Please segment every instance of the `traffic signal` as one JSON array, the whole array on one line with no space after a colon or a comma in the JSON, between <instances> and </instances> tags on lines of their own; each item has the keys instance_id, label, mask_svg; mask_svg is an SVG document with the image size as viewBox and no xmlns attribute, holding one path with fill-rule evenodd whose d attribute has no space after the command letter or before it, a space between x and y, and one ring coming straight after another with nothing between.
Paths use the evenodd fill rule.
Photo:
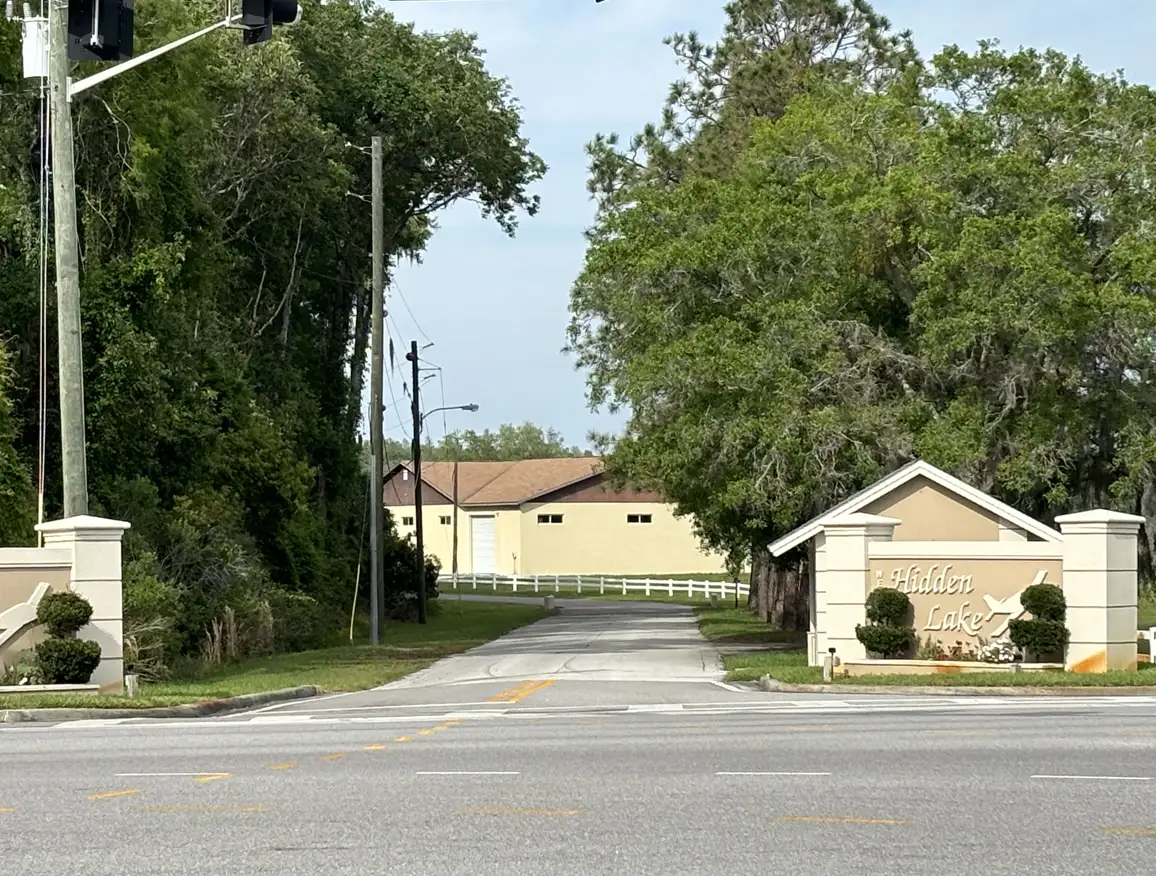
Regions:
<instances>
[{"instance_id":1,"label":"traffic signal","mask_svg":"<svg viewBox=\"0 0 1156 876\"><path fill-rule=\"evenodd\" d=\"M243 29L242 33L244 45L254 45L268 40L272 37L274 25L292 25L300 21L301 10L297 0L242 0L242 11L240 23Z\"/></svg>"},{"instance_id":2,"label":"traffic signal","mask_svg":"<svg viewBox=\"0 0 1156 876\"><path fill-rule=\"evenodd\" d=\"M69 0L67 18L68 40L68 56L71 60L86 61L123 61L133 57L134 0Z\"/></svg>"}]
</instances>

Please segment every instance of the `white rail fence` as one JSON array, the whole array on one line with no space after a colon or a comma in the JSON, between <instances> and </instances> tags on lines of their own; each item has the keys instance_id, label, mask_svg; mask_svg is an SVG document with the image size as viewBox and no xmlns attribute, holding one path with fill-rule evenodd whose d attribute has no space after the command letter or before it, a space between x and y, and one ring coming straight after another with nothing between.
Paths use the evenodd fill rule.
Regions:
<instances>
[{"instance_id":1,"label":"white rail fence","mask_svg":"<svg viewBox=\"0 0 1156 876\"><path fill-rule=\"evenodd\" d=\"M441 574L437 582L444 592L481 591L519 593L546 593L573 592L577 595L625 595L636 593L646 596L659 596L709 599L711 595L723 598L737 596L745 598L749 591L749 585L735 582L698 580L640 578L588 575L559 575L511 576L492 574L458 574L456 583L452 574Z\"/></svg>"}]
</instances>

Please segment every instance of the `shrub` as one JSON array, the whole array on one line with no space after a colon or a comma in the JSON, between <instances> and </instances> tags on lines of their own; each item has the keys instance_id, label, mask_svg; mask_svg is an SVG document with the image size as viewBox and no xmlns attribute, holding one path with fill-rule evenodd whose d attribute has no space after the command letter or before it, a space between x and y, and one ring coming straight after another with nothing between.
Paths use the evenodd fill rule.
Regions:
<instances>
[{"instance_id":1,"label":"shrub","mask_svg":"<svg viewBox=\"0 0 1156 876\"><path fill-rule=\"evenodd\" d=\"M902 655L910 650L915 641L915 634L913 629L906 627L902 627L879 624L856 626L856 636L870 654L877 654L886 659L897 657Z\"/></svg>"},{"instance_id":2,"label":"shrub","mask_svg":"<svg viewBox=\"0 0 1156 876\"><path fill-rule=\"evenodd\" d=\"M81 596L70 591L60 591L47 594L41 600L37 609L37 621L46 627L50 637L65 638L73 636L90 621L93 610L91 604Z\"/></svg>"},{"instance_id":3,"label":"shrub","mask_svg":"<svg viewBox=\"0 0 1156 876\"><path fill-rule=\"evenodd\" d=\"M37 674L41 682L47 684L86 684L101 661L101 648L97 642L72 638L49 638L39 643L35 648Z\"/></svg>"},{"instance_id":4,"label":"shrub","mask_svg":"<svg viewBox=\"0 0 1156 876\"><path fill-rule=\"evenodd\" d=\"M867 620L873 623L897 627L905 626L912 608L910 600L907 594L894 588L888 587L877 587L868 595L865 606Z\"/></svg>"},{"instance_id":5,"label":"shrub","mask_svg":"<svg viewBox=\"0 0 1156 876\"><path fill-rule=\"evenodd\" d=\"M1039 619L1018 619L1010 621L1009 630L1012 642L1026 653L1038 657L1047 655L1062 654L1070 639L1070 633L1062 621Z\"/></svg>"},{"instance_id":6,"label":"shrub","mask_svg":"<svg viewBox=\"0 0 1156 876\"><path fill-rule=\"evenodd\" d=\"M1043 583L1028 586L1022 593L1020 599L1022 605L1036 620L1064 622L1066 618L1066 599L1061 588L1053 584Z\"/></svg>"},{"instance_id":7,"label":"shrub","mask_svg":"<svg viewBox=\"0 0 1156 876\"><path fill-rule=\"evenodd\" d=\"M272 613L274 646L277 651L300 651L320 647L327 644L324 627L324 611L316 599L304 594L277 590L269 593L268 602Z\"/></svg>"}]
</instances>

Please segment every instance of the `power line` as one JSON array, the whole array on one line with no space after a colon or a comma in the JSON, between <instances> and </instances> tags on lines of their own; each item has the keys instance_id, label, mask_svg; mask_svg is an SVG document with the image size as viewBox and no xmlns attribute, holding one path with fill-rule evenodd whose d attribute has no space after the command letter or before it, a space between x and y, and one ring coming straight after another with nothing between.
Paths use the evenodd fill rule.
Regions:
<instances>
[{"instance_id":1,"label":"power line","mask_svg":"<svg viewBox=\"0 0 1156 876\"><path fill-rule=\"evenodd\" d=\"M411 320L419 333L424 339L424 340L432 345L433 341L424 330L414 314L404 294L401 290L395 278L392 284L395 292L402 302Z\"/></svg>"}]
</instances>

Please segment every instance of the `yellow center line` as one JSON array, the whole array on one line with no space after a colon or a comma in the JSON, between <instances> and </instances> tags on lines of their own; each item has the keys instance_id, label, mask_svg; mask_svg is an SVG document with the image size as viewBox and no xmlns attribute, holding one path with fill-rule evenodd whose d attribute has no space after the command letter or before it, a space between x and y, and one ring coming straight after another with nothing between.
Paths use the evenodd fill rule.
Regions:
<instances>
[{"instance_id":1,"label":"yellow center line","mask_svg":"<svg viewBox=\"0 0 1156 876\"><path fill-rule=\"evenodd\" d=\"M430 729L422 729L417 731L418 735L430 735L434 733L434 730Z\"/></svg>"},{"instance_id":2,"label":"yellow center line","mask_svg":"<svg viewBox=\"0 0 1156 876\"><path fill-rule=\"evenodd\" d=\"M269 766L268 768L274 770L285 770L295 768L300 764L297 762L286 762L288 763L283 763Z\"/></svg>"},{"instance_id":3,"label":"yellow center line","mask_svg":"<svg viewBox=\"0 0 1156 876\"><path fill-rule=\"evenodd\" d=\"M397 743L407 743L413 741L411 737L405 736L401 736L394 739L393 741Z\"/></svg>"},{"instance_id":4,"label":"yellow center line","mask_svg":"<svg viewBox=\"0 0 1156 876\"><path fill-rule=\"evenodd\" d=\"M433 730L437 731L441 731L449 729L449 726L445 724L434 726Z\"/></svg>"},{"instance_id":5,"label":"yellow center line","mask_svg":"<svg viewBox=\"0 0 1156 876\"><path fill-rule=\"evenodd\" d=\"M1103 828L1103 831L1110 834L1121 835L1146 836L1156 836L1156 829L1146 828Z\"/></svg>"},{"instance_id":6,"label":"yellow center line","mask_svg":"<svg viewBox=\"0 0 1156 876\"><path fill-rule=\"evenodd\" d=\"M332 761L344 758L347 756L347 753L334 753L322 757L323 760L328 761Z\"/></svg>"},{"instance_id":7,"label":"yellow center line","mask_svg":"<svg viewBox=\"0 0 1156 876\"><path fill-rule=\"evenodd\" d=\"M386 745L380 744L365 745L363 750L370 751L375 751L384 749Z\"/></svg>"},{"instance_id":8,"label":"yellow center line","mask_svg":"<svg viewBox=\"0 0 1156 876\"><path fill-rule=\"evenodd\" d=\"M840 823L863 824L883 824L896 825L908 823L905 820L874 818L839 817L798 816L777 816L775 820L810 823Z\"/></svg>"},{"instance_id":9,"label":"yellow center line","mask_svg":"<svg viewBox=\"0 0 1156 876\"><path fill-rule=\"evenodd\" d=\"M197 778L196 781L200 782L209 782L221 779L232 777L232 773L221 773Z\"/></svg>"},{"instance_id":10,"label":"yellow center line","mask_svg":"<svg viewBox=\"0 0 1156 876\"><path fill-rule=\"evenodd\" d=\"M455 719L445 722L445 726L449 727L453 727L460 726L461 722L460 720Z\"/></svg>"},{"instance_id":11,"label":"yellow center line","mask_svg":"<svg viewBox=\"0 0 1156 876\"><path fill-rule=\"evenodd\" d=\"M489 698L488 702L500 702L511 701L511 698L520 694L521 692L535 684L535 681L528 681L509 689Z\"/></svg>"},{"instance_id":12,"label":"yellow center line","mask_svg":"<svg viewBox=\"0 0 1156 876\"><path fill-rule=\"evenodd\" d=\"M0 813L10 813L15 811L15 809L13 808L0 808Z\"/></svg>"},{"instance_id":13,"label":"yellow center line","mask_svg":"<svg viewBox=\"0 0 1156 876\"><path fill-rule=\"evenodd\" d=\"M515 703L529 696L554 684L555 680L545 680L533 682L529 686L518 692L513 694L505 699L505 702Z\"/></svg>"},{"instance_id":14,"label":"yellow center line","mask_svg":"<svg viewBox=\"0 0 1156 876\"><path fill-rule=\"evenodd\" d=\"M139 793L139 789L125 789L116 791L106 792L90 795L87 798L91 800L98 800L123 796Z\"/></svg>"}]
</instances>

